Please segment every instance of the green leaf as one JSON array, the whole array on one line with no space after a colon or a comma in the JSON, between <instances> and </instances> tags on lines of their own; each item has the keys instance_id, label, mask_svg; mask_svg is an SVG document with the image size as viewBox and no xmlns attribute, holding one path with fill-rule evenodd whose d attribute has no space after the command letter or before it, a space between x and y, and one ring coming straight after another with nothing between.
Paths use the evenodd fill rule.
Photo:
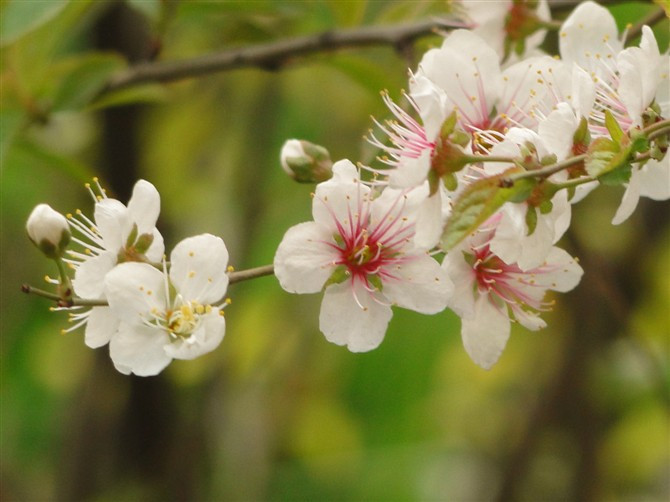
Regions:
<instances>
[{"instance_id":1,"label":"green leaf","mask_svg":"<svg viewBox=\"0 0 670 502\"><path fill-rule=\"evenodd\" d=\"M502 182L511 174L520 172L515 167L505 172L495 176L479 180L468 186L454 204L451 215L444 229L441 241L443 251L449 251L469 234L475 230L500 208L504 203L512 200L519 201L531 193L537 181L531 178L524 178L516 181L510 186L504 186Z\"/></svg>"},{"instance_id":2,"label":"green leaf","mask_svg":"<svg viewBox=\"0 0 670 502\"><path fill-rule=\"evenodd\" d=\"M607 129L610 134L611 138L617 143L621 143L624 138L626 137L624 132L614 117L610 110L605 110L605 124Z\"/></svg>"},{"instance_id":3,"label":"green leaf","mask_svg":"<svg viewBox=\"0 0 670 502\"><path fill-rule=\"evenodd\" d=\"M0 113L0 163L3 159L8 149L25 120L25 115L24 111L18 108L13 108L5 107L3 102L3 107Z\"/></svg>"},{"instance_id":4,"label":"green leaf","mask_svg":"<svg viewBox=\"0 0 670 502\"><path fill-rule=\"evenodd\" d=\"M533 234L535 230L537 225L538 217L536 208L532 206L528 206L526 213L525 220L527 225L528 231L527 235L529 236Z\"/></svg>"},{"instance_id":5,"label":"green leaf","mask_svg":"<svg viewBox=\"0 0 670 502\"><path fill-rule=\"evenodd\" d=\"M52 102L53 111L70 110L80 110L90 103L102 89L112 74L125 66L124 60L119 55L99 53L93 53L78 57L72 61L70 70L64 77L55 92Z\"/></svg>"},{"instance_id":6,"label":"green leaf","mask_svg":"<svg viewBox=\"0 0 670 502\"><path fill-rule=\"evenodd\" d=\"M629 181L632 173L632 168L631 164L625 164L613 170L607 172L599 177L598 181L604 185L613 186L618 186Z\"/></svg>"},{"instance_id":7,"label":"green leaf","mask_svg":"<svg viewBox=\"0 0 670 502\"><path fill-rule=\"evenodd\" d=\"M618 168L629 164L630 148L622 148L620 144L608 138L601 137L594 140L589 147L585 163L585 167L588 174L593 177L600 177L605 174Z\"/></svg>"},{"instance_id":8,"label":"green leaf","mask_svg":"<svg viewBox=\"0 0 670 502\"><path fill-rule=\"evenodd\" d=\"M13 161L21 162L34 165L39 164L51 169L59 171L82 183L85 183L95 176L95 172L89 167L71 158L47 150L40 146L26 140L21 139L14 142L11 149L11 154Z\"/></svg>"},{"instance_id":9,"label":"green leaf","mask_svg":"<svg viewBox=\"0 0 670 502\"><path fill-rule=\"evenodd\" d=\"M46 23L60 12L67 4L69 0L30 1L22 0L15 0L2 3L1 7L0 24L0 47L4 47L12 43L31 31Z\"/></svg>"},{"instance_id":10,"label":"green leaf","mask_svg":"<svg viewBox=\"0 0 670 502\"><path fill-rule=\"evenodd\" d=\"M165 101L169 94L166 88L159 84L147 84L145 85L135 86L117 90L108 93L106 92L89 104L86 109L92 111L117 106L138 103L156 103Z\"/></svg>"}]
</instances>

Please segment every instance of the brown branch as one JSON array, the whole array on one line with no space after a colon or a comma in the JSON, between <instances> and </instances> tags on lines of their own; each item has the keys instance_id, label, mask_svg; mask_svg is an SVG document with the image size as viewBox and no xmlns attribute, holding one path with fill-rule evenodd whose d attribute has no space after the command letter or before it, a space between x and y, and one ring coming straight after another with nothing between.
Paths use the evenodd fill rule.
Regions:
<instances>
[{"instance_id":1,"label":"brown branch","mask_svg":"<svg viewBox=\"0 0 670 502\"><path fill-rule=\"evenodd\" d=\"M330 52L346 48L382 45L390 45L400 53L406 55L410 45L418 38L435 33L439 30L467 26L462 23L435 19L415 23L383 26L370 26L346 30L330 31L318 34L227 50L190 59L139 64L124 71L112 79L105 90L107 92L133 85L150 82L166 82L234 69L254 67L269 70L276 70L298 58L318 52Z\"/></svg>"},{"instance_id":2,"label":"brown branch","mask_svg":"<svg viewBox=\"0 0 670 502\"><path fill-rule=\"evenodd\" d=\"M642 33L642 29L644 25L652 26L667 17L663 8L659 7L658 9L653 11L649 14L639 21L628 30L626 34L625 41L628 42L636 38Z\"/></svg>"},{"instance_id":3,"label":"brown branch","mask_svg":"<svg viewBox=\"0 0 670 502\"><path fill-rule=\"evenodd\" d=\"M274 265L266 265L262 266L237 272L229 272L229 282L230 284L256 278L274 274Z\"/></svg>"}]
</instances>

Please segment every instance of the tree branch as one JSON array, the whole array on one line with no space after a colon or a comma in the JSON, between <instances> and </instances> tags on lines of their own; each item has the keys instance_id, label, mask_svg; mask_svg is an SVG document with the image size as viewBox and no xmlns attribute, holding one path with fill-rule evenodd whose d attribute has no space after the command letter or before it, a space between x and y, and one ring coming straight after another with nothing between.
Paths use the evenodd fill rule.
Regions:
<instances>
[{"instance_id":1,"label":"tree branch","mask_svg":"<svg viewBox=\"0 0 670 502\"><path fill-rule=\"evenodd\" d=\"M150 82L166 82L234 69L253 67L274 71L300 57L319 52L330 52L346 48L381 45L389 45L405 56L409 47L417 38L436 33L441 29L468 27L461 22L434 19L410 24L401 24L385 26L370 26L347 30L329 31L318 34L227 50L190 59L152 63L143 63L130 68L112 79L104 92L108 92L129 86Z\"/></svg>"},{"instance_id":2,"label":"tree branch","mask_svg":"<svg viewBox=\"0 0 670 502\"><path fill-rule=\"evenodd\" d=\"M664 9L660 7L656 10L651 12L650 14L643 18L634 25L626 32L625 41L628 42L634 39L642 33L642 29L644 25L651 26L657 23L664 19L666 16Z\"/></svg>"}]
</instances>

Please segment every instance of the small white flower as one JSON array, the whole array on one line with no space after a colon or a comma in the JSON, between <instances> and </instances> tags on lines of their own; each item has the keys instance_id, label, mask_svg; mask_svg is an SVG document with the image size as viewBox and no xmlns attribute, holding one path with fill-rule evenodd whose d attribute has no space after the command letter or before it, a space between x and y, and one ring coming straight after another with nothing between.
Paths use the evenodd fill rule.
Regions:
<instances>
[{"instance_id":1,"label":"small white flower","mask_svg":"<svg viewBox=\"0 0 670 502\"><path fill-rule=\"evenodd\" d=\"M146 263L130 262L120 264L107 274L104 282L105 292L111 311L122 321L110 341L110 355L117 370L125 374L133 373L140 376L155 375L164 369L172 359L192 359L211 351L219 345L225 334L225 322L222 309L217 305L222 303L229 281L227 273L228 254L224 241L208 233L183 240L173 250L170 257L170 270L168 275Z\"/></svg>"},{"instance_id":2,"label":"small white flower","mask_svg":"<svg viewBox=\"0 0 670 502\"><path fill-rule=\"evenodd\" d=\"M316 293L325 288L320 315L320 329L330 342L347 346L353 353L375 349L381 342L392 314L391 304L430 314L443 310L453 287L450 280L434 259L413 244L414 225L412 218L421 197L416 197L410 192L387 188L375 199L370 188L361 183L356 169L351 162L344 160L333 165L334 178L317 186L312 209L314 221L299 224L288 230L278 248L274 259L275 273L283 289L293 293Z\"/></svg>"},{"instance_id":3,"label":"small white flower","mask_svg":"<svg viewBox=\"0 0 670 502\"><path fill-rule=\"evenodd\" d=\"M34 244L44 253L51 258L61 256L71 237L69 226L65 217L53 209L47 204L39 204L32 211L27 221L26 228L29 237Z\"/></svg>"},{"instance_id":4,"label":"small white flower","mask_svg":"<svg viewBox=\"0 0 670 502\"><path fill-rule=\"evenodd\" d=\"M490 369L500 357L510 335L510 323L514 320L531 330L537 330L547 325L539 316L539 312L549 309L552 303L545 302L544 297L547 290L567 292L577 285L583 273L582 269L570 255L560 248L552 247L544 263L536 268L524 271L515 264L509 264L493 253L489 245L497 223L495 219L484 224L480 230L446 255L442 265L457 287L448 306L461 317L462 325L461 333L465 349L474 362L485 369Z\"/></svg>"}]
</instances>

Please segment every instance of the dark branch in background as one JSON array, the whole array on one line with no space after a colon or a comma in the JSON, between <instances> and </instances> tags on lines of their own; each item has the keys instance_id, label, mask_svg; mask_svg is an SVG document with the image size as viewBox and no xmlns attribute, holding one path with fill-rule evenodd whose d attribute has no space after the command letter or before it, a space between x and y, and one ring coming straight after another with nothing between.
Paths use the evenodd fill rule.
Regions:
<instances>
[{"instance_id":1,"label":"dark branch in background","mask_svg":"<svg viewBox=\"0 0 670 502\"><path fill-rule=\"evenodd\" d=\"M644 25L652 26L657 23L664 19L666 16L664 9L660 6L657 10L653 11L644 18L639 21L629 29L626 35L625 41L627 42L635 38L641 34Z\"/></svg>"},{"instance_id":2,"label":"dark branch in background","mask_svg":"<svg viewBox=\"0 0 670 502\"><path fill-rule=\"evenodd\" d=\"M467 26L462 23L435 19L409 24L401 24L385 26L372 26L346 30L334 30L318 34L233 49L185 60L138 64L113 78L105 90L106 92L133 85L150 82L166 82L229 70L252 67L275 71L298 58L319 52L330 52L347 48L370 46L389 45L401 54L407 56L409 48L416 39L436 33L440 30Z\"/></svg>"}]
</instances>

